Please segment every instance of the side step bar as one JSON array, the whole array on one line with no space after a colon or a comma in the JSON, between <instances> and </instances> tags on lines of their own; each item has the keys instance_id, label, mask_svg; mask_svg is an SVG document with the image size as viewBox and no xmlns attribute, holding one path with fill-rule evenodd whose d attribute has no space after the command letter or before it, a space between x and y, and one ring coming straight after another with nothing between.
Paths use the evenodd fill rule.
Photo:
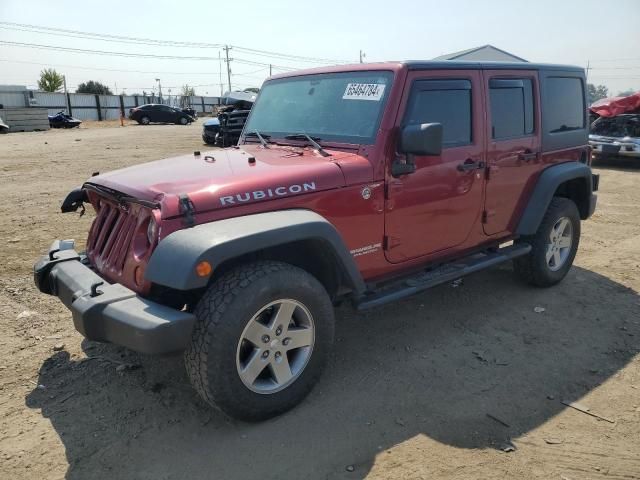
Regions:
<instances>
[{"instance_id":1,"label":"side step bar","mask_svg":"<svg viewBox=\"0 0 640 480\"><path fill-rule=\"evenodd\" d=\"M529 253L531 249L530 244L515 244L495 251L489 251L485 253L480 253L446 264L434 269L395 282L385 287L378 292L363 296L356 305L357 310L363 310L380 306L412 295L440 284L446 283L467 275L505 262Z\"/></svg>"}]
</instances>

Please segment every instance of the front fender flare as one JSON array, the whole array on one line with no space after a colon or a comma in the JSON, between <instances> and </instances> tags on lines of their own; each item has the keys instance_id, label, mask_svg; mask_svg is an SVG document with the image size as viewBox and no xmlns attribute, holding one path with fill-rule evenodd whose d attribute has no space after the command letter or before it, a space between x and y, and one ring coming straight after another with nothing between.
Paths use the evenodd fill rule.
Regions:
<instances>
[{"instance_id":1,"label":"front fender flare","mask_svg":"<svg viewBox=\"0 0 640 480\"><path fill-rule=\"evenodd\" d=\"M199 277L194 269L198 263L206 260L212 265L215 273L216 266L234 258L268 248L303 240L319 240L325 242L334 254L350 287L357 292L364 292L365 285L353 258L337 230L330 222L320 215L308 210L297 209L263 213L225 219L173 232L161 241L151 256L149 263L145 272L145 278L153 283L184 291L206 287L209 277Z\"/></svg>"}]
</instances>

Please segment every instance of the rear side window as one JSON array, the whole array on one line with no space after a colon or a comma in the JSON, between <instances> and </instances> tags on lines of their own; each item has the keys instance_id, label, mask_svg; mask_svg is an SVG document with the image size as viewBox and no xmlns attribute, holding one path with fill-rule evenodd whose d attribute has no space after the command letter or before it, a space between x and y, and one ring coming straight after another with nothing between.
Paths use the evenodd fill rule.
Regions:
<instances>
[{"instance_id":1,"label":"rear side window","mask_svg":"<svg viewBox=\"0 0 640 480\"><path fill-rule=\"evenodd\" d=\"M575 130L579 130L585 128L585 113L586 107L584 103L583 86L583 81L579 78L549 76L546 80L546 98L545 105L546 109L545 113L546 119L546 133L555 133Z\"/></svg>"},{"instance_id":2,"label":"rear side window","mask_svg":"<svg viewBox=\"0 0 640 480\"><path fill-rule=\"evenodd\" d=\"M471 86L471 82L467 80L422 80L415 82L403 124L441 123L443 127L443 144L448 147L472 144Z\"/></svg>"},{"instance_id":3,"label":"rear side window","mask_svg":"<svg viewBox=\"0 0 640 480\"><path fill-rule=\"evenodd\" d=\"M492 139L504 139L525 136L533 133L534 129L533 85L531 79L491 79L489 84L490 90L490 101L492 132Z\"/></svg>"}]
</instances>

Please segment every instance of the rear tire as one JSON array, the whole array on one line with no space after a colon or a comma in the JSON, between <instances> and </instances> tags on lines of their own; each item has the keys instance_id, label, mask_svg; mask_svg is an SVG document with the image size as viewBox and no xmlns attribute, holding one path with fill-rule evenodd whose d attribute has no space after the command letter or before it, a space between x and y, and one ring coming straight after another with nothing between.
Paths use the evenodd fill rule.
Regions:
<instances>
[{"instance_id":1,"label":"rear tire","mask_svg":"<svg viewBox=\"0 0 640 480\"><path fill-rule=\"evenodd\" d=\"M189 122L186 117L181 117L179 120L179 123L184 126L185 124L186 126Z\"/></svg>"},{"instance_id":2,"label":"rear tire","mask_svg":"<svg viewBox=\"0 0 640 480\"><path fill-rule=\"evenodd\" d=\"M528 283L540 287L550 287L560 282L566 275L571 267L578 249L580 234L580 216L576 205L571 199L554 196L537 231L534 235L521 237L520 242L529 243L532 247L530 254L514 259L514 269L518 276Z\"/></svg>"},{"instance_id":3,"label":"rear tire","mask_svg":"<svg viewBox=\"0 0 640 480\"><path fill-rule=\"evenodd\" d=\"M224 274L210 286L195 308L196 321L190 346L185 353L185 365L192 384L204 400L231 417L248 421L264 420L282 413L294 407L310 392L322 372L333 343L334 331L334 311L327 292L317 279L302 269L282 262L264 261L243 265Z\"/></svg>"}]
</instances>

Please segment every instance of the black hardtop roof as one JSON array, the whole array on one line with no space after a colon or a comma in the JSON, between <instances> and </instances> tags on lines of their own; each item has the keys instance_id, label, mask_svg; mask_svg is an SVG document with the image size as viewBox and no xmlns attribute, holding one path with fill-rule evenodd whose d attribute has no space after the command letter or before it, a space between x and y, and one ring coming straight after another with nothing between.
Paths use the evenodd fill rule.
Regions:
<instances>
[{"instance_id":1,"label":"black hardtop roof","mask_svg":"<svg viewBox=\"0 0 640 480\"><path fill-rule=\"evenodd\" d=\"M548 70L567 71L584 73L584 68L570 65L536 63L522 62L499 62L479 61L475 62L451 60L436 60L432 61L412 60L408 60L401 63L406 64L409 70L453 69L497 69L514 70L518 69L529 70Z\"/></svg>"}]
</instances>

